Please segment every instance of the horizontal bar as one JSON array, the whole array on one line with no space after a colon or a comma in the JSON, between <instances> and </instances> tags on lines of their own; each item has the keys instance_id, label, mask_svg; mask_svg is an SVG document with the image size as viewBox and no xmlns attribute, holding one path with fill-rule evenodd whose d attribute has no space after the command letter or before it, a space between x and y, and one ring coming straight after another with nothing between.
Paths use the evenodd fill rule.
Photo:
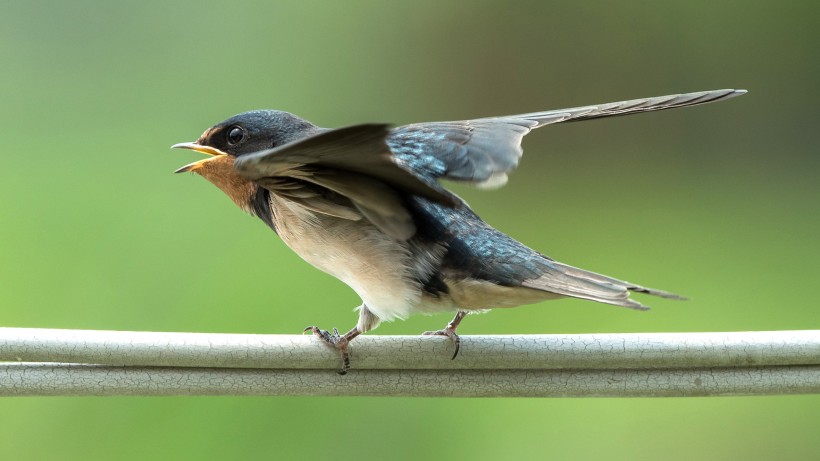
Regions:
<instances>
[{"instance_id":1,"label":"horizontal bar","mask_svg":"<svg viewBox=\"0 0 820 461\"><path fill-rule=\"evenodd\" d=\"M458 370L641 369L820 365L820 330L788 331L695 333L645 333L611 334L462 336L459 356L452 361L453 344L446 338L426 336L359 336L350 345L352 369L391 370ZM103 365L222 368L306 369L336 370L339 366L339 357L336 351L310 335L267 335L184 333L0 328L0 361L82 363Z\"/></svg>"},{"instance_id":2,"label":"horizontal bar","mask_svg":"<svg viewBox=\"0 0 820 461\"><path fill-rule=\"evenodd\" d=\"M460 356L450 361L453 345L447 338L418 336L363 336L350 344L353 369L344 377L333 372L340 366L337 352L310 335L253 335L0 328L0 362L0 392L0 396L27 395L333 395L561 397L600 396L608 397L746 395L820 393L820 331L737 332L733 333L662 333L494 336L463 336Z\"/></svg>"},{"instance_id":3,"label":"horizontal bar","mask_svg":"<svg viewBox=\"0 0 820 461\"><path fill-rule=\"evenodd\" d=\"M820 365L804 366L693 369L619 370L353 370L345 376L323 370L210 369L197 368L123 367L78 364L12 363L0 365L0 396L111 396L134 395L160 396L181 395L280 396L414 396L479 397L672 397L819 393L820 389Z\"/></svg>"}]
</instances>

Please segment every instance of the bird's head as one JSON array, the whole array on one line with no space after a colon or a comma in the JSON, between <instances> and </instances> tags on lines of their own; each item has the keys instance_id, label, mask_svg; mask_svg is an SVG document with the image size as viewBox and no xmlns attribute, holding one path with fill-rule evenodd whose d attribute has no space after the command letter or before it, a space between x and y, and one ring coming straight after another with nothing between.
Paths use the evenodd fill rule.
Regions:
<instances>
[{"instance_id":1,"label":"bird's head","mask_svg":"<svg viewBox=\"0 0 820 461\"><path fill-rule=\"evenodd\" d=\"M201 135L197 141L175 144L171 148L181 148L193 150L210 156L210 157L184 166L175 171L178 173L192 171L196 172L208 163L222 156L236 157L246 154L279 146L315 133L320 129L304 119L284 111L268 110L256 110L239 114L219 123L208 129Z\"/></svg>"},{"instance_id":2,"label":"bird's head","mask_svg":"<svg viewBox=\"0 0 820 461\"><path fill-rule=\"evenodd\" d=\"M239 114L219 123L208 129L195 141L176 144L171 147L194 150L210 157L190 163L176 170L175 173L192 172L202 176L222 190L238 205L247 211L257 187L252 182L238 174L233 167L234 160L239 156L279 146L319 132L320 128L305 120L287 112L271 110L256 110Z\"/></svg>"}]
</instances>

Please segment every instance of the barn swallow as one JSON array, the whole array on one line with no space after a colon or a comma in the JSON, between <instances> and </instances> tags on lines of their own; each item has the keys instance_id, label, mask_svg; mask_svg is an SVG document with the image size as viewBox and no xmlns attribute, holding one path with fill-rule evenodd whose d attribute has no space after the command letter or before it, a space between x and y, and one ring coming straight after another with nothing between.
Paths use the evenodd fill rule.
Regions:
<instances>
[{"instance_id":1,"label":"barn swallow","mask_svg":"<svg viewBox=\"0 0 820 461\"><path fill-rule=\"evenodd\" d=\"M573 297L640 310L649 308L629 297L634 292L674 299L683 297L566 265L537 252L487 224L460 198L438 183L439 178L471 184L483 189L502 187L522 156L521 140L531 130L554 123L586 120L695 105L723 100L744 94L745 90L726 89L463 121L420 123L392 128L382 123L362 124L336 129L321 128L291 113L274 110L260 110L241 113L207 129L197 141L172 145L206 154L208 158L183 166L175 172L193 172L210 181L246 212L259 218L304 260L348 285L362 298L356 326L344 335L312 326L305 328L339 351L342 361L341 375L349 369L348 343L360 334L376 328L381 321L403 319L416 312L456 312L454 319L441 330L424 333L445 336L454 341L454 359L460 346L456 329L467 313L498 307L512 307L556 298Z\"/></svg>"}]
</instances>

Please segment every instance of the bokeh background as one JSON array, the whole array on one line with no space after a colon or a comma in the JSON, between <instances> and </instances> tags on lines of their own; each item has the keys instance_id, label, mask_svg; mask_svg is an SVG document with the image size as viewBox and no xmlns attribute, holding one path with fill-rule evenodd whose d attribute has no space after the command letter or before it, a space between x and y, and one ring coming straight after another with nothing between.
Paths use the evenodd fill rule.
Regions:
<instances>
[{"instance_id":1,"label":"bokeh background","mask_svg":"<svg viewBox=\"0 0 820 461\"><path fill-rule=\"evenodd\" d=\"M541 1L163 2L46 1L0 3L0 324L25 327L293 334L309 324L347 328L355 323L353 291L298 259L264 225L242 214L221 192L199 177L170 173L199 155L167 149L174 143L192 140L213 123L246 109L277 108L297 113L325 127L372 121L403 123L509 114L724 87L747 88L750 94L724 103L662 113L548 127L526 138L523 163L506 188L492 193L456 188L486 220L531 246L564 262L692 297L686 303L643 298L655 308L644 313L570 299L467 318L462 334L721 331L819 328L820 316L815 294L820 283L820 164L817 133L820 62L817 2L682 1L564 2ZM0 400L0 456L4 459L276 459L331 457L510 459L514 457L565 459L808 459L819 455L820 396L664 399L167 398L7 398ZM448 314L383 325L377 334L413 334L445 325Z\"/></svg>"}]
</instances>

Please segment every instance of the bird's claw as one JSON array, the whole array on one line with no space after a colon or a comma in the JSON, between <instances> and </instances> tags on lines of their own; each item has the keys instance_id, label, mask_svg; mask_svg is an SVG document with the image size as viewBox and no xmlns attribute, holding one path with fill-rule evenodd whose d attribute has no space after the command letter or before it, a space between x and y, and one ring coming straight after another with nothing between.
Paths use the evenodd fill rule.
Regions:
<instances>
[{"instance_id":1,"label":"bird's claw","mask_svg":"<svg viewBox=\"0 0 820 461\"><path fill-rule=\"evenodd\" d=\"M337 329L333 328L331 332L326 330L322 330L315 326L308 326L303 331L303 333L310 331L317 337L329 345L335 348L339 351L341 357L342 365L341 369L337 373L344 376L350 368L350 363L348 349L349 340L348 335L340 335Z\"/></svg>"},{"instance_id":2,"label":"bird's claw","mask_svg":"<svg viewBox=\"0 0 820 461\"><path fill-rule=\"evenodd\" d=\"M434 336L444 336L450 339L453 343L455 347L455 350L451 359L452 361L456 358L459 352L460 348L460 336L456 333L455 328L451 328L449 325L445 328L440 330L434 331L427 331L423 333L423 335Z\"/></svg>"}]
</instances>

